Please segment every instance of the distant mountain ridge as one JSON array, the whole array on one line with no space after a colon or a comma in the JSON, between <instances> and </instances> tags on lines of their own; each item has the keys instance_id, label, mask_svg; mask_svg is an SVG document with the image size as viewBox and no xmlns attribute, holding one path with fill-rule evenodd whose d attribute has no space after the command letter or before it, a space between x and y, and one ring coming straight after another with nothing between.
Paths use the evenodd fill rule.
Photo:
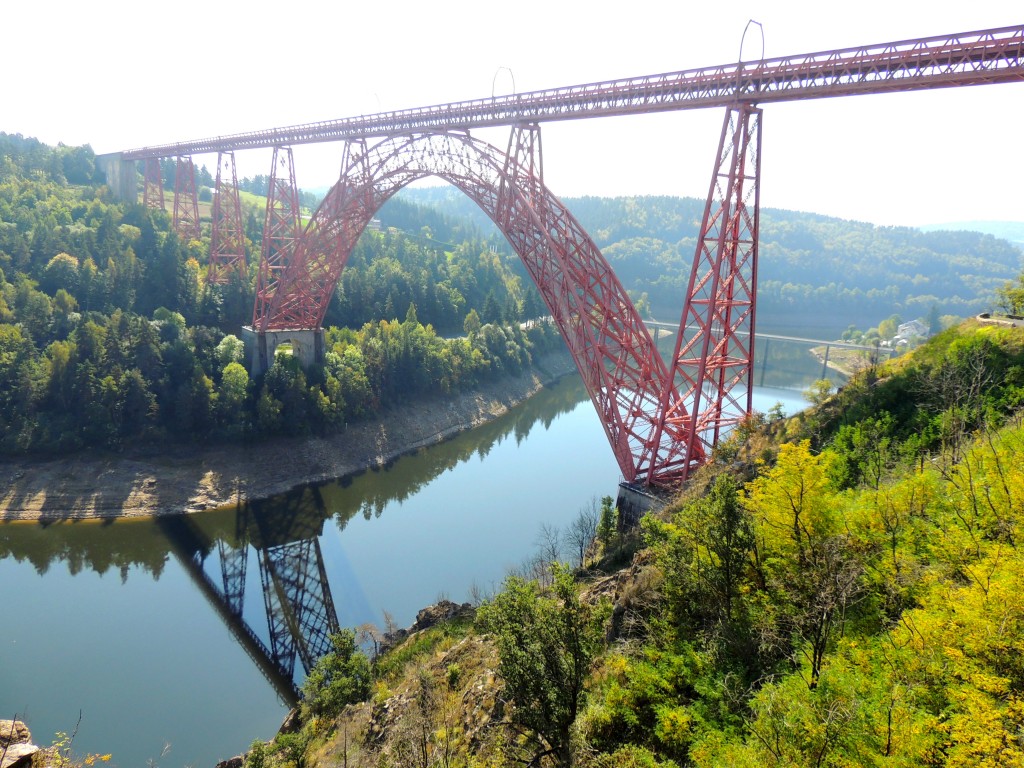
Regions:
<instances>
[{"instance_id":1,"label":"distant mountain ridge","mask_svg":"<svg viewBox=\"0 0 1024 768\"><path fill-rule=\"evenodd\" d=\"M766 208L761 211L760 233L761 241L758 288L758 327L779 332L812 331L836 336L852 324L864 330L895 314L908 321L934 313L967 317L996 308L996 291L1021 273L1024 263L1024 225L1010 222L979 222L971 229L947 224L928 229L882 226L810 213ZM680 312L705 202L694 198L651 196L610 198L588 197L562 199L614 267L617 276L634 298L647 293L654 316L673 316ZM509 253L507 244L484 213L466 196L452 187L403 189L400 199L472 222L499 249Z\"/></svg>"},{"instance_id":2,"label":"distant mountain ridge","mask_svg":"<svg viewBox=\"0 0 1024 768\"><path fill-rule=\"evenodd\" d=\"M1016 221L965 221L963 222L952 222L920 226L919 229L925 232L948 231L961 231L978 232L1006 240L1018 246L1024 247L1024 222Z\"/></svg>"}]
</instances>

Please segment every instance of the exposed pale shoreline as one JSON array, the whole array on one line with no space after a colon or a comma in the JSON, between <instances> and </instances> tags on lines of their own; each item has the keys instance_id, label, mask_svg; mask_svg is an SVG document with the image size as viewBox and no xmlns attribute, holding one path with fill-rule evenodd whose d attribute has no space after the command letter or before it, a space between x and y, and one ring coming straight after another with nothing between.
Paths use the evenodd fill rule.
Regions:
<instances>
[{"instance_id":1,"label":"exposed pale shoreline","mask_svg":"<svg viewBox=\"0 0 1024 768\"><path fill-rule=\"evenodd\" d=\"M324 438L279 439L248 445L219 445L208 449L173 445L166 452L155 448L94 457L90 453L52 460L0 460L0 521L44 521L128 518L202 511L234 504L241 500L267 498L307 483L333 480L386 463L402 455L495 419L548 384L576 369L567 351L545 355L528 373L492 383L475 392L448 397L430 397L351 426L342 433Z\"/></svg>"}]
</instances>

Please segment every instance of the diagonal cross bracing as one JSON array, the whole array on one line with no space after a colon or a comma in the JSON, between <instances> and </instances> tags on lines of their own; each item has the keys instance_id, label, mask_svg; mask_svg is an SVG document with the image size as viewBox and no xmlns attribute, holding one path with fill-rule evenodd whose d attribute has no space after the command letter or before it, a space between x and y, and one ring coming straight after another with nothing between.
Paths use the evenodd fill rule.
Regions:
<instances>
[{"instance_id":1,"label":"diagonal cross bracing","mask_svg":"<svg viewBox=\"0 0 1024 768\"><path fill-rule=\"evenodd\" d=\"M399 188L426 175L440 176L467 193L498 225L525 263L576 361L627 481L674 485L705 460L721 435L750 412L757 263L760 113L754 105L766 102L1024 81L1024 25L690 70L405 110L122 152L123 159L143 159L200 152L345 140L346 160L341 181L332 189L302 236L295 225L289 245L261 261L253 326L259 331L319 327L345 260L373 213ZM620 284L588 236L543 184L538 125L545 121L700 108L726 105L729 116L706 209L676 348L670 367L665 365ZM506 154L469 139L469 128L512 124L513 132ZM268 206L267 239L276 233ZM367 149L367 138L393 137Z\"/></svg>"},{"instance_id":2,"label":"diagonal cross bracing","mask_svg":"<svg viewBox=\"0 0 1024 768\"><path fill-rule=\"evenodd\" d=\"M179 156L176 163L173 220L173 226L179 237L186 241L200 238L200 225L194 167L191 156Z\"/></svg>"},{"instance_id":3,"label":"diagonal cross bracing","mask_svg":"<svg viewBox=\"0 0 1024 768\"><path fill-rule=\"evenodd\" d=\"M207 276L207 284L226 284L234 272L244 277L246 268L245 257L245 240L237 180L234 152L221 152L218 156L216 187L212 213L210 255Z\"/></svg>"},{"instance_id":4,"label":"diagonal cross bracing","mask_svg":"<svg viewBox=\"0 0 1024 768\"><path fill-rule=\"evenodd\" d=\"M759 103L1009 82L1024 82L1024 25L1013 26L737 63L579 85L283 127L135 149L122 153L126 160L241 149L363 139L429 131L469 130L473 128L735 105L739 101Z\"/></svg>"},{"instance_id":5,"label":"diagonal cross bracing","mask_svg":"<svg viewBox=\"0 0 1024 768\"><path fill-rule=\"evenodd\" d=\"M293 674L296 655L300 660L305 671L309 672L315 662L332 648L331 635L340 631L337 616L325 571L319 540L314 537L267 546L262 549L260 562L265 602L270 630L271 647L277 663Z\"/></svg>"},{"instance_id":6,"label":"diagonal cross bracing","mask_svg":"<svg viewBox=\"0 0 1024 768\"><path fill-rule=\"evenodd\" d=\"M166 201L162 181L159 157L154 156L146 159L144 165L144 185L143 202L146 208L157 210L166 210Z\"/></svg>"},{"instance_id":7,"label":"diagonal cross bracing","mask_svg":"<svg viewBox=\"0 0 1024 768\"><path fill-rule=\"evenodd\" d=\"M438 176L467 193L502 230L537 286L580 371L623 474L629 481L647 481L650 474L649 458L655 453L648 449L664 390L671 387L669 372L627 294L595 244L564 205L543 185L536 125L514 128L508 154L463 133L431 134L387 140L369 148L362 144L350 145L341 179L329 192L298 241L294 257L266 292L271 299L253 325L266 330L319 327L340 274L361 232L381 205L402 187L424 176ZM686 415L658 434L669 444L685 443ZM697 445L694 456L685 459L674 454L671 461L700 460L703 448Z\"/></svg>"},{"instance_id":8,"label":"diagonal cross bracing","mask_svg":"<svg viewBox=\"0 0 1024 768\"><path fill-rule=\"evenodd\" d=\"M265 330L259 323L273 299L279 276L283 273L294 256L299 230L299 206L292 151L290 147L274 147L272 169L269 181L260 265L257 279L254 309L253 327Z\"/></svg>"},{"instance_id":9,"label":"diagonal cross bracing","mask_svg":"<svg viewBox=\"0 0 1024 768\"><path fill-rule=\"evenodd\" d=\"M654 473L660 482L685 480L692 466L674 458L697 456L699 446L707 456L725 431L750 415L752 404L758 237L761 110L747 104L727 110L721 136L718 156L708 196L671 365L672 383L684 396L673 401L674 390L667 391L663 400L664 416L656 425L656 431L681 421L691 426L684 445L670 443L667 454L653 457Z\"/></svg>"}]
</instances>

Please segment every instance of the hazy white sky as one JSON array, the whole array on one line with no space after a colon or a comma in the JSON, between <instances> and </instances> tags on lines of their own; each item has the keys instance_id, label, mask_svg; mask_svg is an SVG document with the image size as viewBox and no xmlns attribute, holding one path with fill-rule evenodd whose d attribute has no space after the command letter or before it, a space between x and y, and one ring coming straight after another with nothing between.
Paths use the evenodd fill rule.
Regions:
<instances>
[{"instance_id":1,"label":"hazy white sky","mask_svg":"<svg viewBox=\"0 0 1024 768\"><path fill-rule=\"evenodd\" d=\"M422 2L396 1L271 3L230 0L180 0L174 2L40 0L5 4L0 16L5 33L0 52L0 131L34 136L47 143L88 144L100 152L508 93L527 91L736 61L744 28L751 18L763 24L766 58L1024 23L1022 0L865 0L845 4L802 0L737 0L731 3L643 0L604 3L551 0ZM878 223L914 225L965 220L1024 220L1024 85L1004 85L766 105L763 127L762 206L805 210ZM545 181L557 196L647 194L706 196L723 113L717 109L544 125ZM337 179L340 145L295 148L298 184L305 187L327 185ZM269 173L269 149L239 154L241 174ZM760 58L760 42L748 38L745 58ZM194 158L214 169L215 156ZM503 135L480 134L502 146Z\"/></svg>"}]
</instances>

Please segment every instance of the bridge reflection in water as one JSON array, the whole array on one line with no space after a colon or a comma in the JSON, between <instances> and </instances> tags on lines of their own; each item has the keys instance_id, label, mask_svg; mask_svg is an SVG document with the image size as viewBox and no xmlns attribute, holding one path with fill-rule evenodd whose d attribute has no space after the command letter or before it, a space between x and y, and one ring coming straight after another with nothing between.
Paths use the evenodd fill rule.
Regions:
<instances>
[{"instance_id":1,"label":"bridge reflection in water","mask_svg":"<svg viewBox=\"0 0 1024 768\"><path fill-rule=\"evenodd\" d=\"M376 518L393 502L402 503L444 473L476 456L481 458L508 437L520 444L536 424L548 428L554 420L572 412L586 399L585 389L571 376L516 407L512 412L431 450L418 452L414 461L405 461L400 482L386 472L371 471L358 475L358 492L348 491L355 478L301 487L288 493L208 513L157 517L151 522L161 535L158 539L137 536L114 547L132 552L128 559L149 563L154 575L162 571L162 554L169 551L279 696L289 706L298 700L301 679L331 646L330 637L342 625L331 590L320 539L329 518L342 531L354 517ZM103 526L103 532L96 529L85 546L84 561L94 564L103 558L99 552L121 526ZM33 548L14 535L12 550L24 552ZM353 626L352 615L343 616L345 626ZM0 536L0 557L5 548Z\"/></svg>"},{"instance_id":2,"label":"bridge reflection in water","mask_svg":"<svg viewBox=\"0 0 1024 768\"><path fill-rule=\"evenodd\" d=\"M0 582L23 599L22 622L4 635L6 664L0 665L0 697L53 714L53 725L40 718L41 733L64 725L60 700L72 700L92 718L79 740L84 751L117 750L121 764L144 764L165 737L190 759L223 757L251 741L253 721L280 719L274 701L293 703L305 672L326 648L331 630L379 621L384 608L402 627L413 621L416 611L450 590L455 600L466 599L474 582L485 592L498 586L506 570L532 554L539 524L567 525L588 497L614 491L615 465L599 441L600 429L587 409L586 392L576 377L567 377L490 423L396 462L388 471L370 471L340 481L305 487L260 503L185 516L82 523L0 526ZM133 729L115 727L118 704L156 693L156 712L140 713ZM49 642L66 629L72 609L77 618L73 655ZM569 454L574 460L552 483L545 471ZM225 712L219 696L246 697ZM763 391L765 410L785 392ZM218 727L200 737L195 729L214 721ZM213 610L195 602L195 588ZM533 478L529 488L520 487L523 475ZM69 693L67 680L81 688Z\"/></svg>"},{"instance_id":3,"label":"bridge reflection in water","mask_svg":"<svg viewBox=\"0 0 1024 768\"><path fill-rule=\"evenodd\" d=\"M269 499L243 503L233 510L155 518L154 524L166 539L168 547L193 582L280 697L291 705L298 700L300 679L331 646L330 637L341 625L329 583L320 541L326 520L331 519L342 529L358 513L368 519L379 516L390 502L403 502L445 472L475 456L484 456L507 436L522 442L536 423L548 428L554 419L574 411L587 395L573 376L518 405L511 413L430 451L418 452L415 461L405 462L401 483L381 471L359 474L360 493L345 492L353 478L303 487ZM251 591L255 588L262 594L262 610L253 607ZM257 563L258 586L249 564Z\"/></svg>"},{"instance_id":4,"label":"bridge reflection in water","mask_svg":"<svg viewBox=\"0 0 1024 768\"><path fill-rule=\"evenodd\" d=\"M331 516L319 487L310 486L270 501L243 503L236 511L234 533L224 531L215 539L199 525L196 516L183 515L158 518L155 524L164 533L177 559L269 682L285 701L295 704L300 692L295 680L297 659L305 673L331 648L330 635L341 629L331 593L319 540L326 519ZM248 621L244 612L250 550L257 561L269 639L267 644ZM216 548L217 558L209 557Z\"/></svg>"},{"instance_id":5,"label":"bridge reflection in water","mask_svg":"<svg viewBox=\"0 0 1024 768\"><path fill-rule=\"evenodd\" d=\"M485 593L498 589L509 568L518 568L535 553L540 525L565 527L594 496L615 492L616 468L578 377L568 376L493 421L405 457L384 468L292 492L242 509L231 507L174 518L0 525L0 575L14 620L0 632L0 703L31 708L38 733L55 733L84 710L87 716L75 744L84 752L114 752L119 765L141 765L158 758L164 741L174 744L174 762L208 766L246 747L255 735L278 727L321 637L334 625L353 628L392 618L398 627L412 624L418 610L445 595L457 601L469 599L475 586ZM790 414L803 405L797 392L759 390L762 411L783 398Z\"/></svg>"},{"instance_id":6,"label":"bridge reflection in water","mask_svg":"<svg viewBox=\"0 0 1024 768\"><path fill-rule=\"evenodd\" d=\"M493 444L511 432L520 441L531 424L571 410L585 395L579 386L560 386L545 391L545 397L519 405L515 417L474 429L477 439L454 453L436 451L420 457L418 473L401 489L374 473L361 476L369 492L354 498L340 492L350 481L306 486L272 499L244 503L235 510L223 510L212 515L184 515L159 518L154 522L167 539L171 551L241 646L284 702L292 704L298 700L300 680L331 647L330 637L341 625L328 579L320 542L326 520L333 517L341 528L358 512L368 518L379 515L391 500L401 501L419 488L474 453L485 454ZM845 377L827 368L810 351L811 347L832 343L781 336L762 337L761 347L767 354L758 360L759 383L767 380L769 386L803 389L816 379L828 376L839 384ZM246 604L246 592L256 588L262 598L262 611ZM659 339L659 347L672 339ZM258 568L248 568L252 560Z\"/></svg>"}]
</instances>

